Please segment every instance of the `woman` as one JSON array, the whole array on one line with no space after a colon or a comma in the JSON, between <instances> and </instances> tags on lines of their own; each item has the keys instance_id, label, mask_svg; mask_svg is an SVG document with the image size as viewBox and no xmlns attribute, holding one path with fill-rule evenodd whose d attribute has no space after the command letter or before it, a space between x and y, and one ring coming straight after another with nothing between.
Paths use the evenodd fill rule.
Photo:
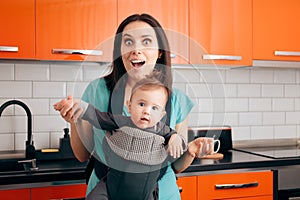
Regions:
<instances>
[{"instance_id":1,"label":"woman","mask_svg":"<svg viewBox=\"0 0 300 200\"><path fill-rule=\"evenodd\" d=\"M172 84L170 51L167 38L160 24L154 18L146 14L136 15L128 16L117 29L114 44L112 71L109 75L92 81L84 92L82 99L104 112L122 113L124 115L129 115L128 111L125 105L131 94L131 89L136 82L144 77L155 69L162 72L167 77L164 84L169 86ZM103 134L98 134L101 130L95 128L85 121L80 121L80 127L72 118L76 106L74 103L73 107L66 107L60 111L63 118L71 124L71 145L75 155L79 161L83 162L88 160L92 151L103 162L105 162L102 146ZM201 140L192 141L188 146L188 151L181 156L177 161L168 166L166 173L158 182L159 188L159 199L165 200L170 199L180 199L178 188L176 184L176 180L175 173L181 172L189 166L193 160L201 146ZM193 105L190 99L183 93L173 88L172 96L169 100L167 112L169 112L167 121L170 127L174 129L185 138L187 138L187 117ZM91 175L88 185L87 195L100 182L102 177L106 172L102 170L102 174L96 173L94 169Z\"/></svg>"}]
</instances>

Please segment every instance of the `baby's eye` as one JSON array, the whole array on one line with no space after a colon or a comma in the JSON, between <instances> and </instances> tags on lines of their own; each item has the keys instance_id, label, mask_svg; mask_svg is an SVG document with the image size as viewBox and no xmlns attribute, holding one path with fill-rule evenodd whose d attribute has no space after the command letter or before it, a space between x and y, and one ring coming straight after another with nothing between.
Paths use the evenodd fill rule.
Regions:
<instances>
[{"instance_id":1,"label":"baby's eye","mask_svg":"<svg viewBox=\"0 0 300 200\"><path fill-rule=\"evenodd\" d=\"M149 45L152 41L152 40L148 38L143 40L144 45Z\"/></svg>"},{"instance_id":2,"label":"baby's eye","mask_svg":"<svg viewBox=\"0 0 300 200\"><path fill-rule=\"evenodd\" d=\"M126 46L129 46L133 44L133 41L130 39L125 39L124 43L125 43Z\"/></svg>"},{"instance_id":3,"label":"baby's eye","mask_svg":"<svg viewBox=\"0 0 300 200\"><path fill-rule=\"evenodd\" d=\"M159 110L159 107L155 106L154 107L153 105L152 110L157 111Z\"/></svg>"},{"instance_id":4,"label":"baby's eye","mask_svg":"<svg viewBox=\"0 0 300 200\"><path fill-rule=\"evenodd\" d=\"M137 104L140 105L138 106L144 107L145 104L141 102Z\"/></svg>"}]
</instances>

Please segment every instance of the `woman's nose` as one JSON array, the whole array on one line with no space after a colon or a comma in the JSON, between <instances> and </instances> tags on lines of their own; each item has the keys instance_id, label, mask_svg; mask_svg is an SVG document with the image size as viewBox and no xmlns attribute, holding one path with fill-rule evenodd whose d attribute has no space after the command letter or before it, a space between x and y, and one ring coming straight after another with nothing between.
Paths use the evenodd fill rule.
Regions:
<instances>
[{"instance_id":1,"label":"woman's nose","mask_svg":"<svg viewBox=\"0 0 300 200\"><path fill-rule=\"evenodd\" d=\"M135 49L130 52L134 55L138 55L141 54L141 50L137 49Z\"/></svg>"}]
</instances>

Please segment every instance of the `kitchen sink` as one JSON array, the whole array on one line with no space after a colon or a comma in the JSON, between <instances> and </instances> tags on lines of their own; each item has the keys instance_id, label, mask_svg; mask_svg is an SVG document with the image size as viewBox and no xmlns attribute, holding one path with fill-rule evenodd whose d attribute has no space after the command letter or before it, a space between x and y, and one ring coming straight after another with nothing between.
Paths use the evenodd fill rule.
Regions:
<instances>
[{"instance_id":1,"label":"kitchen sink","mask_svg":"<svg viewBox=\"0 0 300 200\"><path fill-rule=\"evenodd\" d=\"M21 172L25 172L25 168L24 168L23 164L18 162L20 160L18 159L7 159L3 160L0 160L0 173L6 172L4 173L11 172L17 172L17 171Z\"/></svg>"}]
</instances>

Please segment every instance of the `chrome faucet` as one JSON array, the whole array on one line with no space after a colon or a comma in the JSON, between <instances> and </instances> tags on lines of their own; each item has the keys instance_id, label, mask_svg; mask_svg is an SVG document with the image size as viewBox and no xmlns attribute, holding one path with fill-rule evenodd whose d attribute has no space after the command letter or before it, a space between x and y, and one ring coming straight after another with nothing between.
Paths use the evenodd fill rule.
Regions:
<instances>
[{"instance_id":1,"label":"chrome faucet","mask_svg":"<svg viewBox=\"0 0 300 200\"><path fill-rule=\"evenodd\" d=\"M3 110L10 105L11 105L15 104L20 106L26 111L27 117L27 136L27 140L25 144L26 146L25 155L26 159L32 159L36 158L35 153L35 148L33 144L32 133L32 115L30 110L28 106L24 103L18 100L10 100L1 105L0 110L0 117L1 117Z\"/></svg>"}]
</instances>

